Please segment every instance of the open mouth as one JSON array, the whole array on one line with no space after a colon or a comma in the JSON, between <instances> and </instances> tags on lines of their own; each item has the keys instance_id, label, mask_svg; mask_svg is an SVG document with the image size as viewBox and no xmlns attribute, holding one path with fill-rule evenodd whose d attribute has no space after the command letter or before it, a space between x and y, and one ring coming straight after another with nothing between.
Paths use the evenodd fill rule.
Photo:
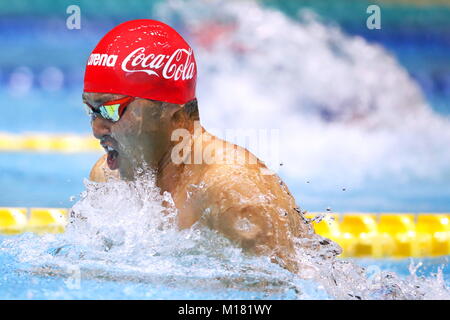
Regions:
<instances>
[{"instance_id":1,"label":"open mouth","mask_svg":"<svg viewBox=\"0 0 450 320\"><path fill-rule=\"evenodd\" d=\"M119 166L119 153L112 144L111 138L109 139L102 139L101 144L107 153L107 164L110 170L116 170Z\"/></svg>"},{"instance_id":2,"label":"open mouth","mask_svg":"<svg viewBox=\"0 0 450 320\"><path fill-rule=\"evenodd\" d=\"M119 163L118 159L119 155L118 151L115 150L111 147L107 147L107 161L108 167L112 170L116 170L118 167Z\"/></svg>"}]
</instances>

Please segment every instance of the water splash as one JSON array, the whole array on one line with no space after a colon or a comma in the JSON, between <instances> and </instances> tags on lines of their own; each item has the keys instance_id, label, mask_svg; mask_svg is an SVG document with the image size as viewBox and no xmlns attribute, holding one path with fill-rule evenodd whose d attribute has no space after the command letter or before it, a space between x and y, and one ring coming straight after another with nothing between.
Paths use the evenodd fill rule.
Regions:
<instances>
[{"instance_id":1,"label":"water splash","mask_svg":"<svg viewBox=\"0 0 450 320\"><path fill-rule=\"evenodd\" d=\"M441 178L448 177L450 156L444 147L450 139L448 121L433 114L417 86L391 55L381 48L356 37L348 37L336 27L324 24L309 12L302 12L302 22L290 20L279 12L260 7L256 2L210 1L171 1L159 7L158 17L188 32L192 37L199 66L199 97L202 120L207 129L247 128L249 124L258 128L283 128L283 161L288 175L294 179L331 179L338 185L356 185L369 175L401 178L410 175ZM198 225L186 230L177 230L174 223L176 213L169 195L160 193L150 173L134 182L112 181L102 184L85 181L86 190L74 207L66 234L37 236L28 234L2 241L2 248L30 266L33 273L59 275L58 270L78 265L83 278L100 282L105 280L169 285L172 290L180 289L194 292L210 290L212 296L219 298L236 298L222 293L229 289L263 292L262 297L297 299L320 298L359 299L450 299L441 270L434 277L418 277L413 266L409 276L403 277L388 271L361 267L352 262L335 258L336 245L319 237L310 240L298 239L298 259L305 267L301 278L270 262L268 258L250 256L216 232ZM319 250L303 249L312 246Z\"/></svg>"},{"instance_id":2,"label":"water splash","mask_svg":"<svg viewBox=\"0 0 450 320\"><path fill-rule=\"evenodd\" d=\"M447 147L450 137L450 121L432 111L417 84L391 54L382 47L368 42L360 37L347 35L336 25L326 24L310 10L299 11L299 19L294 21L278 11L261 6L257 1L186 1L174 0L160 5L157 16L173 25L189 37L194 48L198 65L198 94L202 124L213 133L225 139L225 130L232 128L251 128L280 129L279 146L284 175L295 181L313 180L316 184L327 185L328 178L333 177L333 185L350 185L356 189L369 179L386 179L398 182L434 181L440 183L448 180L450 172L450 154ZM271 161L257 148L250 145L250 150L265 161ZM279 163L269 163L273 170L279 169Z\"/></svg>"},{"instance_id":3,"label":"water splash","mask_svg":"<svg viewBox=\"0 0 450 320\"><path fill-rule=\"evenodd\" d=\"M155 186L153 173L144 173L134 182L112 180L105 183L85 181L86 189L73 207L70 222L64 234L39 236L28 234L2 241L2 249L15 255L20 262L28 266L23 271L39 276L45 275L62 276L67 268L79 268L82 280L106 281L166 285L176 289L214 291L233 289L240 291L259 291L270 297L297 299L322 298L353 299L450 299L450 294L439 270L437 276L425 278L416 276L416 269L411 269L411 275L404 279L392 272L382 271L368 275L365 269L351 262L335 258L340 248L331 241L319 236L308 239L297 239L297 259L302 265L300 275L290 273L265 257L258 257L247 254L223 236L199 224L185 230L178 230L176 226L176 211L169 193L160 194L160 190Z\"/></svg>"}]
</instances>

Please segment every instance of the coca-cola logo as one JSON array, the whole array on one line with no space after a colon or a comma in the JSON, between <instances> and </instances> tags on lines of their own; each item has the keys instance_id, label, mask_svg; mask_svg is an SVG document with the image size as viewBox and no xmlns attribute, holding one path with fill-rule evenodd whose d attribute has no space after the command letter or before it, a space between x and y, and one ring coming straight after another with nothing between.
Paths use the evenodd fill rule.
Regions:
<instances>
[{"instance_id":1,"label":"coca-cola logo","mask_svg":"<svg viewBox=\"0 0 450 320\"><path fill-rule=\"evenodd\" d=\"M195 69L195 64L192 60L193 55L192 50L180 49L175 50L171 55L159 54L157 55L153 53L146 55L145 51L145 47L140 47L131 52L122 62L121 67L124 72L142 72L152 76L162 77L166 79L183 80L193 79Z\"/></svg>"}]
</instances>

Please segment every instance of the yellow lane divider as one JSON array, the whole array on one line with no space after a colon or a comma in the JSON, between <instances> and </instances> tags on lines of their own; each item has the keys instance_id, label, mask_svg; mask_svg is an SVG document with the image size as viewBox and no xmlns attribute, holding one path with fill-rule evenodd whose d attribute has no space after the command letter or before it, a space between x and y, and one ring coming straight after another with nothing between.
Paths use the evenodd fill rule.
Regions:
<instances>
[{"instance_id":1,"label":"yellow lane divider","mask_svg":"<svg viewBox=\"0 0 450 320\"><path fill-rule=\"evenodd\" d=\"M391 257L399 258L412 257L428 257L450 255L450 213L422 213L418 214L390 213L371 214L365 213L346 213L342 214L330 214L319 222L312 222L314 228L317 233L338 243L343 249L343 257L370 257L374 258ZM308 213L307 218L313 218L319 213Z\"/></svg>"},{"instance_id":2,"label":"yellow lane divider","mask_svg":"<svg viewBox=\"0 0 450 320\"><path fill-rule=\"evenodd\" d=\"M16 135L5 133L0 133L0 151L51 151L74 152L86 152L103 150L98 140L91 136L65 135L34 134L26 134Z\"/></svg>"},{"instance_id":3,"label":"yellow lane divider","mask_svg":"<svg viewBox=\"0 0 450 320\"><path fill-rule=\"evenodd\" d=\"M64 232L67 221L68 210L60 208L0 208L0 234L9 235L19 234L25 232L32 232L40 234L47 233L60 233Z\"/></svg>"},{"instance_id":4,"label":"yellow lane divider","mask_svg":"<svg viewBox=\"0 0 450 320\"><path fill-rule=\"evenodd\" d=\"M32 208L29 212L29 218L28 223L26 227L26 231L34 232L39 234L48 233L61 233L65 231L65 226L67 222L67 209L43 208Z\"/></svg>"},{"instance_id":5,"label":"yellow lane divider","mask_svg":"<svg viewBox=\"0 0 450 320\"><path fill-rule=\"evenodd\" d=\"M0 233L5 234L18 234L23 232L27 224L27 209L23 208L0 208Z\"/></svg>"},{"instance_id":6,"label":"yellow lane divider","mask_svg":"<svg viewBox=\"0 0 450 320\"><path fill-rule=\"evenodd\" d=\"M343 249L343 257L369 257L373 258L392 257L400 258L411 257L428 257L450 255L450 213L423 213L417 214L395 213L382 213L378 214L362 213L347 213L343 214L328 214L320 222L312 221L313 227L318 234L336 241ZM68 220L68 209L60 208L0 208L0 235L13 235L25 232L32 232L40 234L47 233L63 233ZM318 213L308 213L307 218L314 218Z\"/></svg>"}]
</instances>

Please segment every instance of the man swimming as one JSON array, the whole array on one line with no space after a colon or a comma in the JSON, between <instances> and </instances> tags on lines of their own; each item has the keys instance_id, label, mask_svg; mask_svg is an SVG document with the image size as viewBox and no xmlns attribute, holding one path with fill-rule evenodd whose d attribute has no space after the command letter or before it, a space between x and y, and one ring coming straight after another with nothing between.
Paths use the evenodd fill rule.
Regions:
<instances>
[{"instance_id":1,"label":"man swimming","mask_svg":"<svg viewBox=\"0 0 450 320\"><path fill-rule=\"evenodd\" d=\"M224 141L212 135L199 125L199 114L195 92L197 68L192 49L174 29L160 22L152 20L134 20L119 25L106 34L94 49L87 62L84 85L83 101L92 117L93 134L99 140L107 153L97 161L90 174L90 179L97 182L105 182L110 177L133 180L139 170L154 170L156 178L156 184L161 190L169 192L178 211L177 222L180 229L188 228L198 221L218 231L251 253L270 256L272 260L295 272L298 268L295 253L295 239L309 237L314 234L288 189L277 175L271 174L267 167L246 149ZM194 151L201 149L200 157Z\"/></svg>"}]
</instances>

